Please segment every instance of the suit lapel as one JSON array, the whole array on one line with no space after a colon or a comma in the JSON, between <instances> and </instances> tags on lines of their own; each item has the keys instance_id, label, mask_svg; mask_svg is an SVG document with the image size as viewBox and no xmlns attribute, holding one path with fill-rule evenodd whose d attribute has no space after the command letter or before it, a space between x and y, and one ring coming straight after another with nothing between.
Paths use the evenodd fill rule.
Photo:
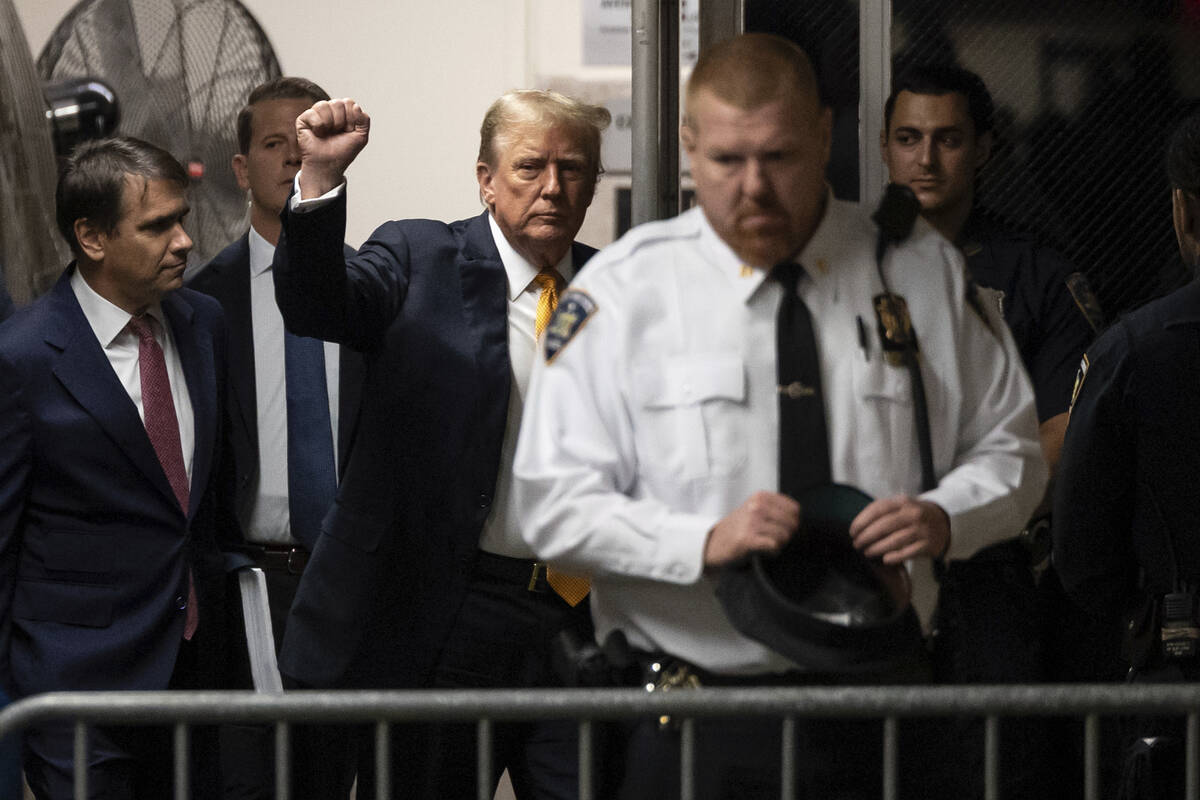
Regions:
<instances>
[{"instance_id":1,"label":"suit lapel","mask_svg":"<svg viewBox=\"0 0 1200 800\"><path fill-rule=\"evenodd\" d=\"M248 443L247 452L258 453L256 380L250 285L249 244L247 235L238 240L237 246L229 261L212 267L220 270L218 277L220 285L218 298L224 308L229 337L229 377L233 408L230 413L241 435Z\"/></svg>"},{"instance_id":2,"label":"suit lapel","mask_svg":"<svg viewBox=\"0 0 1200 800\"><path fill-rule=\"evenodd\" d=\"M464 233L465 241L459 266L465 320L479 345L479 361L488 395L500 391L506 409L511 377L508 347L507 312L508 304L506 272L493 239L487 212L467 222Z\"/></svg>"},{"instance_id":3,"label":"suit lapel","mask_svg":"<svg viewBox=\"0 0 1200 800\"><path fill-rule=\"evenodd\" d=\"M176 348L179 355L193 409L194 423L194 444L189 516L195 511L207 487L207 480L211 469L216 430L217 407L215 368L212 356L213 348L210 331L195 324L194 309L177 293L172 292L162 300L163 312L171 327Z\"/></svg>"},{"instance_id":4,"label":"suit lapel","mask_svg":"<svg viewBox=\"0 0 1200 800\"><path fill-rule=\"evenodd\" d=\"M80 406L86 410L173 507L178 507L175 495L160 464L135 405L119 380L76 299L69 284L69 270L51 291L55 325L46 333L46 342L62 353L53 368L54 375Z\"/></svg>"}]
</instances>

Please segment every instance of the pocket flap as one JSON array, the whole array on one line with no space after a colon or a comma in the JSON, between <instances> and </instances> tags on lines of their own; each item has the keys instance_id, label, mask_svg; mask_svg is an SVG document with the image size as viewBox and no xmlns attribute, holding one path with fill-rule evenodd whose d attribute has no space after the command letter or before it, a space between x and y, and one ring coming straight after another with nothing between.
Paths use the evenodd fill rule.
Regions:
<instances>
[{"instance_id":1,"label":"pocket flap","mask_svg":"<svg viewBox=\"0 0 1200 800\"><path fill-rule=\"evenodd\" d=\"M868 364L856 360L854 374L857 391L862 398L884 399L905 405L912 405L912 382L907 367L890 365L884 358L873 358Z\"/></svg>"},{"instance_id":2,"label":"pocket flap","mask_svg":"<svg viewBox=\"0 0 1200 800\"><path fill-rule=\"evenodd\" d=\"M648 408L659 408L696 405L712 399L723 399L740 402L745 398L745 369L741 356L730 353L715 353L674 357L642 365L635 369L636 393L641 405Z\"/></svg>"},{"instance_id":3,"label":"pocket flap","mask_svg":"<svg viewBox=\"0 0 1200 800\"><path fill-rule=\"evenodd\" d=\"M27 620L56 622L96 628L106 627L111 623L114 603L112 587L90 584L82 584L47 581L18 580L15 588L12 613L14 617Z\"/></svg>"}]
</instances>

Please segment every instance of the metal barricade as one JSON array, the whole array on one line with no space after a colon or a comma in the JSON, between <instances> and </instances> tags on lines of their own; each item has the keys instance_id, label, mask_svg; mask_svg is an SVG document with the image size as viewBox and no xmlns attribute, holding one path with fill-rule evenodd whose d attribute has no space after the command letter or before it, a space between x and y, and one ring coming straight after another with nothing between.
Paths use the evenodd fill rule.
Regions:
<instances>
[{"instance_id":1,"label":"metal barricade","mask_svg":"<svg viewBox=\"0 0 1200 800\"><path fill-rule=\"evenodd\" d=\"M277 800L289 799L289 726L293 723L375 723L377 763L388 764L390 724L410 722L476 722L478 746L478 798L490 800L492 726L497 722L571 718L579 720L580 799L593 800L593 722L602 720L668 715L681 720L681 780L683 800L694 798L694 719L717 717L776 717L781 719L783 745L781 782L785 798L795 784L794 738L796 718L821 717L883 719L883 798L897 798L899 718L966 716L985 718L985 798L998 799L998 721L1000 717L1041 716L1078 716L1083 719L1085 760L1083 780L1087 800L1099 799L1099 723L1102 716L1140 714L1187 716L1186 799L1200 800L1200 684L1142 685L1093 684L1006 686L929 687L711 688L653 694L637 689L375 691L296 692L273 696L248 692L134 692L50 693L21 700L0 712L0 739L42 722L67 719L75 722L75 798L87 797L86 753L89 726L101 724L174 725L175 800L189 797L188 753L190 725L237 722L276 723ZM376 791L381 800L392 797L388 769L378 769Z\"/></svg>"}]
</instances>

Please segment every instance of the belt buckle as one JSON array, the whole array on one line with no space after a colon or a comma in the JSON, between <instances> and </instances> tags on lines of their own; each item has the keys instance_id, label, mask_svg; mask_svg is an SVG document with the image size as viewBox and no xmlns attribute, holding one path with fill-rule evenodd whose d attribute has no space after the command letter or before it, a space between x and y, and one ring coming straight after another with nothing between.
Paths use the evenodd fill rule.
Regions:
<instances>
[{"instance_id":1,"label":"belt buckle","mask_svg":"<svg viewBox=\"0 0 1200 800\"><path fill-rule=\"evenodd\" d=\"M547 590L544 585L540 584L539 579L539 575L544 578L545 564L539 561L534 561L529 582L526 589L531 592L543 593Z\"/></svg>"},{"instance_id":2,"label":"belt buckle","mask_svg":"<svg viewBox=\"0 0 1200 800\"><path fill-rule=\"evenodd\" d=\"M287 569L290 574L296 575L301 573L305 565L305 560L301 558L302 553L298 547L291 547L287 554Z\"/></svg>"},{"instance_id":3,"label":"belt buckle","mask_svg":"<svg viewBox=\"0 0 1200 800\"><path fill-rule=\"evenodd\" d=\"M661 659L657 659L648 665L645 686L646 692L666 692L678 689L697 689L703 687L699 677L686 662ZM661 715L658 720L659 731L678 730L679 724L668 715Z\"/></svg>"}]
</instances>

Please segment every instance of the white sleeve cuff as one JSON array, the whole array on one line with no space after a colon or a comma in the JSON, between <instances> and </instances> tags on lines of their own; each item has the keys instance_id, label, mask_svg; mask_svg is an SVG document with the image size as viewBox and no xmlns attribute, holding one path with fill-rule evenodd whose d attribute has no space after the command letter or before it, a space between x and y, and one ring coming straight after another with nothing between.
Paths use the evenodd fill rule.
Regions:
<instances>
[{"instance_id":1,"label":"white sleeve cuff","mask_svg":"<svg viewBox=\"0 0 1200 800\"><path fill-rule=\"evenodd\" d=\"M345 179L336 187L319 197L302 200L300 190L300 175L298 171L293 184L293 193L289 200L289 211L296 213L304 213L313 211L328 204L342 195L347 187Z\"/></svg>"}]
</instances>

